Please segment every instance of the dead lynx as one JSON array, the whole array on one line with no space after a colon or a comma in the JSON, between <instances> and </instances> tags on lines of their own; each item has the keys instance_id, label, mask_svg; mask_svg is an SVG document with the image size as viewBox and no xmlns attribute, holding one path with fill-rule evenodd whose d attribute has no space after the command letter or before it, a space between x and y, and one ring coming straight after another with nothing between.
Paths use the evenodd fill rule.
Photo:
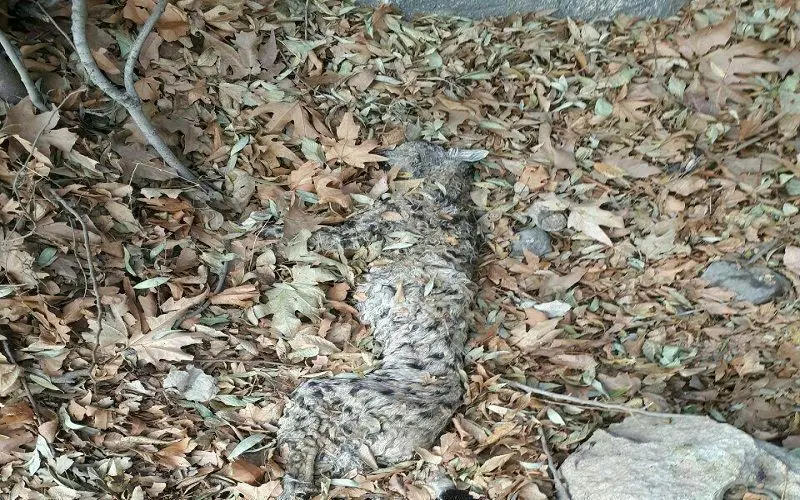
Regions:
<instances>
[{"instance_id":1,"label":"dead lynx","mask_svg":"<svg viewBox=\"0 0 800 500\"><path fill-rule=\"evenodd\" d=\"M376 353L381 359L380 366L364 376L351 375L307 381L296 389L279 423L278 442L285 469L283 500L300 498L314 491L314 479L320 475L341 476L352 470L368 471L374 463L387 465L411 459L417 447L430 448L464 400L463 351L467 336L467 316L473 297L471 276L475 254L477 228L468 197L472 171L468 162L483 158L486 152L446 150L425 142L410 142L386 153L390 164L425 180L420 187L403 195L393 195L375 202L372 207L342 225L317 232L311 240L318 250L329 253L350 252L371 241L390 240L400 232L412 234L415 241L411 246L383 251L381 257L392 262L371 268L363 276L359 289L367 298L359 305L360 319L372 327ZM398 213L400 217L381 217L387 211Z\"/></svg>"}]
</instances>

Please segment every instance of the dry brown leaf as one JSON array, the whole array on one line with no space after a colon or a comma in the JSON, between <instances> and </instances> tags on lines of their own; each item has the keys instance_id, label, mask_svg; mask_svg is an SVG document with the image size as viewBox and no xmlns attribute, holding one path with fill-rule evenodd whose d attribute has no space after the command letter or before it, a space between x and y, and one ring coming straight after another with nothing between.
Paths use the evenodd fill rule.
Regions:
<instances>
[{"instance_id":1,"label":"dry brown leaf","mask_svg":"<svg viewBox=\"0 0 800 500\"><path fill-rule=\"evenodd\" d=\"M229 305L244 308L252 306L253 302L259 295L257 288L251 284L245 284L234 287L224 289L223 291L211 297L210 303L214 305Z\"/></svg>"},{"instance_id":2,"label":"dry brown leaf","mask_svg":"<svg viewBox=\"0 0 800 500\"><path fill-rule=\"evenodd\" d=\"M44 113L34 114L34 109L29 98L25 98L8 110L4 124L0 132L9 135L17 135L35 145L36 149L47 155L51 154L50 146L52 146L68 154L77 140L77 136L65 128L55 129L61 117L57 109Z\"/></svg>"},{"instance_id":3,"label":"dry brown leaf","mask_svg":"<svg viewBox=\"0 0 800 500\"><path fill-rule=\"evenodd\" d=\"M716 25L712 25L697 31L687 38L679 38L679 50L684 57L688 59L694 56L703 56L711 49L718 46L727 44L731 37L736 21L736 14L732 14Z\"/></svg>"},{"instance_id":4,"label":"dry brown leaf","mask_svg":"<svg viewBox=\"0 0 800 500\"><path fill-rule=\"evenodd\" d=\"M338 141L333 141L328 139L324 139L326 158L331 161L338 160L357 168L365 168L367 162L376 162L385 161L386 157L370 153L374 149L379 145L374 141L365 141L358 145L356 144L360 131L360 127L356 124L351 112L346 112L339 126L336 130Z\"/></svg>"},{"instance_id":5,"label":"dry brown leaf","mask_svg":"<svg viewBox=\"0 0 800 500\"><path fill-rule=\"evenodd\" d=\"M731 363L739 376L742 377L749 375L764 372L765 366L760 363L760 354L757 350L753 349L743 355L733 359Z\"/></svg>"},{"instance_id":6,"label":"dry brown leaf","mask_svg":"<svg viewBox=\"0 0 800 500\"><path fill-rule=\"evenodd\" d=\"M190 462L186 458L186 454L197 446L192 442L190 438L186 437L167 446L157 452L156 455L160 463L164 466L171 469L176 468L185 468L191 466Z\"/></svg>"},{"instance_id":7,"label":"dry brown leaf","mask_svg":"<svg viewBox=\"0 0 800 500\"><path fill-rule=\"evenodd\" d=\"M703 75L709 79L726 83L740 83L745 80L744 75L767 73L777 73L781 71L781 67L765 58L764 54L770 47L766 44L750 38L725 49L719 49L710 53L701 60L699 68Z\"/></svg>"},{"instance_id":8,"label":"dry brown leaf","mask_svg":"<svg viewBox=\"0 0 800 500\"><path fill-rule=\"evenodd\" d=\"M185 13L173 4L168 3L165 11L159 19L156 25L156 29L159 35L167 42L175 42L180 38L187 35L189 31L188 19ZM123 16L139 25L144 24L156 4L155 0L127 0L125 7L123 9Z\"/></svg>"},{"instance_id":9,"label":"dry brown leaf","mask_svg":"<svg viewBox=\"0 0 800 500\"><path fill-rule=\"evenodd\" d=\"M314 140L320 136L309 119L307 113L300 102L287 103L283 102L274 102L259 106L249 113L249 117L252 119L264 114L271 114L272 118L265 127L266 132L271 134L283 132L287 125L292 124L291 137L300 139L306 137Z\"/></svg>"},{"instance_id":10,"label":"dry brown leaf","mask_svg":"<svg viewBox=\"0 0 800 500\"><path fill-rule=\"evenodd\" d=\"M689 196L697 192L706 188L707 182L703 179L697 176L690 176L692 175L676 179L668 183L667 187L670 191L682 196Z\"/></svg>"},{"instance_id":11,"label":"dry brown leaf","mask_svg":"<svg viewBox=\"0 0 800 500\"><path fill-rule=\"evenodd\" d=\"M610 212L593 205L581 205L571 207L567 223L568 227L575 229L590 237L611 247L613 244L607 234L602 230L600 226L604 226L612 228L624 228L624 221L621 217Z\"/></svg>"}]
</instances>

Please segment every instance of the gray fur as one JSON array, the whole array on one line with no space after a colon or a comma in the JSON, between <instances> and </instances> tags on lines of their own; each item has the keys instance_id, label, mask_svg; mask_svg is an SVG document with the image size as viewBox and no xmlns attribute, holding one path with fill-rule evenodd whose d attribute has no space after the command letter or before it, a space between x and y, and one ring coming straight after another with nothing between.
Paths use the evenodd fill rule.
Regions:
<instances>
[{"instance_id":1,"label":"gray fur","mask_svg":"<svg viewBox=\"0 0 800 500\"><path fill-rule=\"evenodd\" d=\"M365 376L352 375L308 381L296 389L279 424L277 439L285 470L283 500L303 497L314 491L314 480L321 475L342 476L354 469L365 471L373 461L385 466L413 458L414 449L431 447L464 400L463 351L467 337L468 313L473 297L471 274L474 262L477 230L469 205L470 167L463 159L481 159L486 153L452 152L424 142L409 142L386 154L390 163L426 180L421 187L402 196L394 195L378 202L342 225L315 233L311 241L319 250L335 254L352 252L369 241L384 239L393 232L406 231L420 236L413 246L383 252L382 257L392 262L368 269L359 288L367 298L359 305L360 319L372 327L376 352L382 359L379 367ZM402 215L400 221L387 221L380 215L388 210Z\"/></svg>"}]
</instances>

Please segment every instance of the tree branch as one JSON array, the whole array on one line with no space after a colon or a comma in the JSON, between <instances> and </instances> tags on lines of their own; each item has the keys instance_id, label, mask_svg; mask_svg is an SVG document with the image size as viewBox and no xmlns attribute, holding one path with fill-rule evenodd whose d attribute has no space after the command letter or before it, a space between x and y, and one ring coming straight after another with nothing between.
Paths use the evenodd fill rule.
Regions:
<instances>
[{"instance_id":1,"label":"tree branch","mask_svg":"<svg viewBox=\"0 0 800 500\"><path fill-rule=\"evenodd\" d=\"M198 182L196 177L172 151L157 132L149 119L142 110L141 102L133 87L133 67L144 42L166 6L166 0L161 0L149 17L138 36L126 61L125 70L125 80L127 91L123 91L109 80L98 66L93 57L86 36L86 25L88 16L86 0L72 0L72 23L73 39L77 54L91 81L96 85L107 95L126 109L132 119L149 143L180 178L199 186L206 194L210 194L217 199L222 198L219 194L205 187Z\"/></svg>"},{"instance_id":2,"label":"tree branch","mask_svg":"<svg viewBox=\"0 0 800 500\"><path fill-rule=\"evenodd\" d=\"M686 417L686 415L679 414L647 411L642 409L613 404L604 403L552 392L536 388L517 382L501 378L500 381L515 389L555 401L596 408L607 410L661 418L675 418Z\"/></svg>"},{"instance_id":3,"label":"tree branch","mask_svg":"<svg viewBox=\"0 0 800 500\"><path fill-rule=\"evenodd\" d=\"M8 58L11 62L16 70L32 102L39 111L46 112L48 108L43 98L36 87L31 77L22 61L19 53L16 48L11 42L3 31L0 29L0 44L3 48Z\"/></svg>"},{"instance_id":4,"label":"tree branch","mask_svg":"<svg viewBox=\"0 0 800 500\"><path fill-rule=\"evenodd\" d=\"M140 32L130 49L124 69L124 82L126 90L129 95L138 97L134 85L134 71L137 60L147 38L152 31L157 21L163 14L166 8L167 0L159 0L157 4L142 27Z\"/></svg>"}]
</instances>

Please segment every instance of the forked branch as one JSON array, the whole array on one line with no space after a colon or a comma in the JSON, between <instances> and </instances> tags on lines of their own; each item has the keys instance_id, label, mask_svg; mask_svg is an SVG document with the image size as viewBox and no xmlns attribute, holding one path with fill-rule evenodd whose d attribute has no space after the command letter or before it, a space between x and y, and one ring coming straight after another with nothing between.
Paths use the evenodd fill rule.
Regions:
<instances>
[{"instance_id":1,"label":"forked branch","mask_svg":"<svg viewBox=\"0 0 800 500\"><path fill-rule=\"evenodd\" d=\"M73 41L80 60L86 70L90 80L112 99L124 107L149 143L159 154L162 158L182 179L197 184L197 178L189 169L173 152L157 132L149 119L143 111L141 102L134 88L134 67L147 37L166 8L167 0L159 0L143 26L132 47L126 61L124 73L125 90L121 89L108 79L94 60L86 37L87 11L86 0L73 0L72 9L72 21Z\"/></svg>"}]
</instances>

